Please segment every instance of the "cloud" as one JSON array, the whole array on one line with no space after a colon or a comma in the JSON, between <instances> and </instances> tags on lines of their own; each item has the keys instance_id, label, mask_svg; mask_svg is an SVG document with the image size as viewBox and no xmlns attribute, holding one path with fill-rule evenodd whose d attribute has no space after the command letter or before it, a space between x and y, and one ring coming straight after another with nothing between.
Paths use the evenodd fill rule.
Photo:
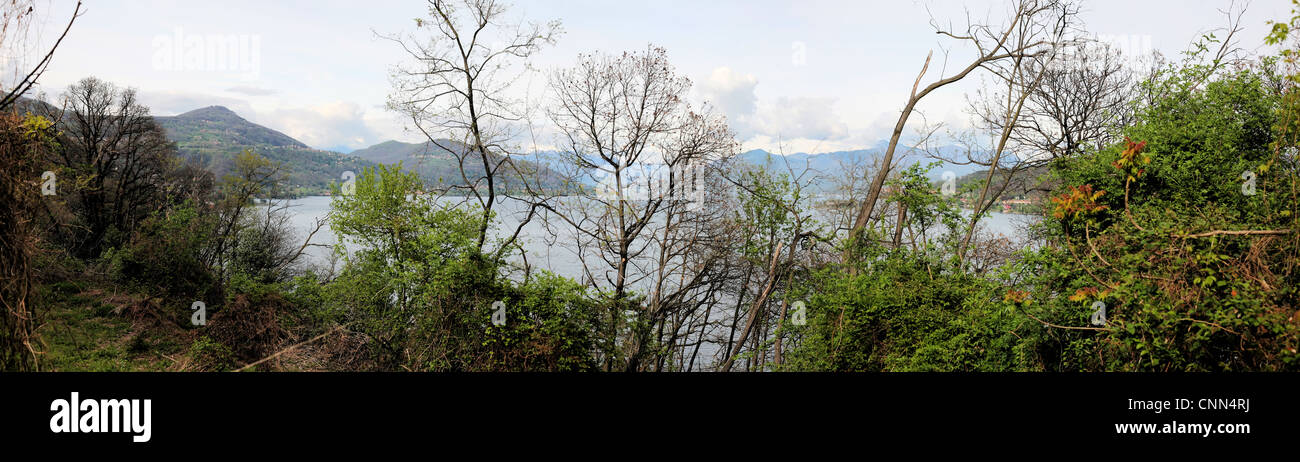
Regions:
<instances>
[{"instance_id":1,"label":"cloud","mask_svg":"<svg viewBox=\"0 0 1300 462\"><path fill-rule=\"evenodd\" d=\"M849 128L834 111L835 98L827 97L781 97L773 104L760 105L758 116L758 129L761 134L786 138L802 138L831 141L841 140L849 135Z\"/></svg>"},{"instance_id":2,"label":"cloud","mask_svg":"<svg viewBox=\"0 0 1300 462\"><path fill-rule=\"evenodd\" d=\"M264 96L276 94L277 90L248 86L236 86L225 89L227 92L236 93L251 96Z\"/></svg>"},{"instance_id":3,"label":"cloud","mask_svg":"<svg viewBox=\"0 0 1300 462\"><path fill-rule=\"evenodd\" d=\"M720 67L713 70L708 78L702 81L697 90L700 97L716 107L726 115L729 125L739 138L756 147L779 149L778 143L788 147L794 145L810 148L820 145L829 146L851 146L845 143L850 136L850 130L833 108L837 100L831 97L780 97L773 101L761 101L757 94L758 81L753 75L739 73L727 67Z\"/></svg>"},{"instance_id":4,"label":"cloud","mask_svg":"<svg viewBox=\"0 0 1300 462\"><path fill-rule=\"evenodd\" d=\"M366 108L355 103L339 101L314 106L281 108L257 115L256 122L280 131L310 146L325 149L357 149L373 145L386 140L367 121L375 121L374 117L368 117L368 112Z\"/></svg>"},{"instance_id":5,"label":"cloud","mask_svg":"<svg viewBox=\"0 0 1300 462\"><path fill-rule=\"evenodd\" d=\"M200 93L168 91L151 91L139 90L138 95L139 101L150 109L151 114L158 116L166 116L175 115L197 109L215 105L225 106L238 114L246 117L254 112L248 101L236 98L223 97Z\"/></svg>"},{"instance_id":6,"label":"cloud","mask_svg":"<svg viewBox=\"0 0 1300 462\"><path fill-rule=\"evenodd\" d=\"M747 74L743 75L733 72L729 67L721 67L715 69L707 80L702 82L699 90L704 99L722 111L733 124L742 123L751 118L755 111L757 104L757 97L755 92L758 82L754 76Z\"/></svg>"}]
</instances>

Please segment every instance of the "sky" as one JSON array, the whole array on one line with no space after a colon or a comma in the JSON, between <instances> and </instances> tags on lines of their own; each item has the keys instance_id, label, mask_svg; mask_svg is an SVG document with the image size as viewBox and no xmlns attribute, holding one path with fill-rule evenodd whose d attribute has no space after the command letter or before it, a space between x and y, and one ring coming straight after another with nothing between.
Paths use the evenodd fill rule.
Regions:
<instances>
[{"instance_id":1,"label":"sky","mask_svg":"<svg viewBox=\"0 0 1300 462\"><path fill-rule=\"evenodd\" d=\"M693 81L691 100L708 103L724 114L744 149L814 153L866 148L888 137L928 52L937 53L923 84L939 78L944 48L951 48L950 67L962 65L964 49L934 34L930 18L962 24L967 15L999 21L1005 17L1006 1L894 0L676 1L517 0L508 15L512 20L538 22L561 20L565 34L530 60L532 68L510 90L534 107L545 107L547 74L575 64L578 53L638 51L651 44L664 47L676 70ZM78 19L42 78L39 90L52 97L81 78L92 76L135 90L155 115L173 115L212 105L224 105L251 121L278 130L317 148L347 152L389 140L418 142L424 138L384 105L391 91L390 69L411 59L395 44L376 35L415 33L415 18L428 17L425 0L236 0L204 1L86 0L84 16ZM1140 52L1155 50L1173 57L1203 33L1226 25L1227 0L1083 0L1081 18L1090 33ZM919 109L927 121L960 130L967 126L966 98L980 87L979 76L934 92ZM1286 18L1291 6L1286 0L1255 0L1246 9L1239 45L1255 54L1271 52L1262 45L1268 20ZM27 47L34 50L52 43L75 4L74 0L36 0L42 19ZM238 51L226 62L194 62L184 54L188 46L208 40L232 40ZM543 148L553 142L544 131L535 142Z\"/></svg>"}]
</instances>

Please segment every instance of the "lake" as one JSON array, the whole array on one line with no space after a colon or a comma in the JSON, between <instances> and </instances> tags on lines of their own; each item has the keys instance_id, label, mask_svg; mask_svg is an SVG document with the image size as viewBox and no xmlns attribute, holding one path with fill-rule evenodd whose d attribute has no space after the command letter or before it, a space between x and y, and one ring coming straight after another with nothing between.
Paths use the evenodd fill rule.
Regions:
<instances>
[{"instance_id":1,"label":"lake","mask_svg":"<svg viewBox=\"0 0 1300 462\"><path fill-rule=\"evenodd\" d=\"M544 269L579 281L583 280L582 265L574 250L575 239L563 237L570 231L560 230L560 239L552 238L540 220L535 219L522 229L520 238L527 255L528 262L535 269ZM315 226L315 221L326 217L330 210L331 196L313 196L290 201L291 222L300 240ZM723 309L711 311L710 320L714 324L707 324L705 341L701 344L698 352L701 364L717 363L724 356L729 332L723 326L722 321L732 314ZM1023 239L1027 234L1024 228L1037 220L1035 216L994 213L980 223L989 232L1004 234L1015 239ZM329 257L338 239L327 226L314 236L312 244L324 244L330 247L308 247L307 260L304 264L309 267L328 267ZM520 201L505 199L497 208L499 220L493 231L500 237L514 230L520 221L519 213L526 212L526 205ZM446 198L445 201L460 201L462 198ZM511 261L518 263L520 258L516 255ZM723 306L730 306L730 301L724 301ZM630 287L635 291L638 285L634 284Z\"/></svg>"},{"instance_id":2,"label":"lake","mask_svg":"<svg viewBox=\"0 0 1300 462\"><path fill-rule=\"evenodd\" d=\"M569 246L553 240L540 221L536 219L523 228L520 238L527 253L528 262L536 269L546 269L560 275L581 280L581 263L574 251ZM323 218L330 212L331 196L310 196L290 201L291 222L299 239L305 238L314 226L317 219ZM980 223L989 232L1002 234L1016 239L1027 235L1026 227L1038 220L1037 216L997 213L992 213ZM526 205L517 200L503 199L497 206L499 222L494 231L498 237L504 237L515 229L522 218L520 214L526 211ZM323 244L331 247L309 247L307 251L308 266L327 265L333 246L339 241L327 224L313 239L312 244ZM443 201L458 201L460 198L448 198Z\"/></svg>"}]
</instances>

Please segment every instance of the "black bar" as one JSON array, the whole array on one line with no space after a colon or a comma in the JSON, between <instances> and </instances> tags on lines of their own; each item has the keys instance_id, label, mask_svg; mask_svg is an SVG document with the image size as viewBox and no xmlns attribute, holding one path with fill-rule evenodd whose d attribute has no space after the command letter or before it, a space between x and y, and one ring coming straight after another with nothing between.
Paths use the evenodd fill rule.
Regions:
<instances>
[{"instance_id":1,"label":"black bar","mask_svg":"<svg viewBox=\"0 0 1300 462\"><path fill-rule=\"evenodd\" d=\"M906 440L941 446L959 442L992 451L988 444L1011 442L1084 448L1136 444L1154 448L1287 441L1298 430L1294 374L667 374L644 375L319 373L39 373L0 375L6 401L3 439L57 448L150 450L168 448L239 452L239 448L268 446L289 449L305 445L363 448L386 444L457 445L533 444L556 448L574 442L606 439L662 445L689 439L712 447L726 441L835 447ZM52 401L69 399L73 392L86 399L149 399L151 403L151 440L137 444L130 433L71 434L50 431ZM1249 424L1249 434L1117 434L1116 423ZM1193 409L1155 409L1130 402L1179 404L1178 399L1186 399ZM1249 409L1198 409L1207 404L1245 403Z\"/></svg>"}]
</instances>

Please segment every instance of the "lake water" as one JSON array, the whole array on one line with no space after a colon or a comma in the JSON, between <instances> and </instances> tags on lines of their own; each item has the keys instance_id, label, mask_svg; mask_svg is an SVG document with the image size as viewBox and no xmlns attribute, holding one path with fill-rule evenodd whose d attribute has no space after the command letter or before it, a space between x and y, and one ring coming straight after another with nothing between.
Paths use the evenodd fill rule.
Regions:
<instances>
[{"instance_id":1,"label":"lake water","mask_svg":"<svg viewBox=\"0 0 1300 462\"><path fill-rule=\"evenodd\" d=\"M545 269L560 275L580 280L582 275L581 264L572 246L556 241L539 220L534 219L521 231L520 240L527 253L528 263L535 269ZM291 222L300 239L305 238L314 226L317 219L324 219L330 210L331 196L311 196L290 201ZM1036 216L992 213L981 221L981 225L987 232L1005 235L1014 239L1027 236L1026 227L1038 220ZM507 199L497 205L499 224L494 228L498 237L504 237L518 226L527 207L521 202ZM313 237L312 244L322 244L330 247L309 247L307 251L308 266L326 265L334 245L339 241L327 225ZM564 239L565 232L560 232L560 240ZM448 201L460 199L443 199Z\"/></svg>"},{"instance_id":2,"label":"lake water","mask_svg":"<svg viewBox=\"0 0 1300 462\"><path fill-rule=\"evenodd\" d=\"M583 267L577 255L572 231L561 227L558 238L547 232L541 220L535 219L524 227L520 235L521 244L527 253L527 261L535 269L543 269L583 282ZM709 364L717 364L726 354L725 348L729 334L722 321L731 315L726 309L712 311L711 323L706 325L706 337L699 349L699 364L691 363L693 368L707 368ZM314 228L317 219L324 219L330 211L331 197L315 196L290 201L291 222L301 240ZM994 213L980 223L985 232L1005 234L1015 240L1022 240L1027 236L1026 227L1036 221L1034 216ZM305 266L327 268L337 238L327 225L313 237L312 243L325 245L329 247L308 247ZM514 231L527 209L522 202L507 199L496 208L499 220L494 229L499 238ZM520 263L520 257L514 256L513 263ZM443 199L451 202L462 199ZM730 306L731 302L724 302L723 306ZM631 288L636 291L635 283Z\"/></svg>"}]
</instances>

